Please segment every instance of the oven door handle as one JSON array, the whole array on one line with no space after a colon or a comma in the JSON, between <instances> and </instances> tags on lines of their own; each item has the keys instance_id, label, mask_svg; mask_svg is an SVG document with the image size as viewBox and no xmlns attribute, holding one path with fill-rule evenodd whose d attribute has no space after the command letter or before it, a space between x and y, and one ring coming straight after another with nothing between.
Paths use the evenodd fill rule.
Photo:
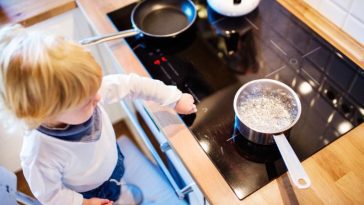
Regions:
<instances>
[{"instance_id":1,"label":"oven door handle","mask_svg":"<svg viewBox=\"0 0 364 205\"><path fill-rule=\"evenodd\" d=\"M122 100L121 99L120 103L126 114L129 119L137 132L137 133L141 138L153 157L154 159L165 175L175 191L179 199L184 199L186 194L187 194L192 191L193 191L192 187L194 184L187 185L187 186L181 189L178 186L176 182L169 171L159 155L141 126L138 121L136 117L131 111L131 110L127 104ZM141 106L143 106L136 101L135 100L136 107L138 103L140 107Z\"/></svg>"}]
</instances>

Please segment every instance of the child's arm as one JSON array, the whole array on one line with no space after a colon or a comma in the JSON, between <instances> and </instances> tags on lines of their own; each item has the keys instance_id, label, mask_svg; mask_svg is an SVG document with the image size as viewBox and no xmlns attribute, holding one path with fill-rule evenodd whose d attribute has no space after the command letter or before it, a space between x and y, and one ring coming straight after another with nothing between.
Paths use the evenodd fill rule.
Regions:
<instances>
[{"instance_id":1,"label":"child's arm","mask_svg":"<svg viewBox=\"0 0 364 205\"><path fill-rule=\"evenodd\" d=\"M168 106L176 109L177 113L186 114L196 112L196 106L192 103L194 103L193 97L189 94L184 94L174 86L167 86L161 81L139 76L135 74L126 75L120 74L116 74L112 75L104 76L101 88L102 102L105 103L113 103L118 101L123 98L131 99L135 99L140 98L146 100L150 100L158 103L164 106Z\"/></svg>"}]
</instances>

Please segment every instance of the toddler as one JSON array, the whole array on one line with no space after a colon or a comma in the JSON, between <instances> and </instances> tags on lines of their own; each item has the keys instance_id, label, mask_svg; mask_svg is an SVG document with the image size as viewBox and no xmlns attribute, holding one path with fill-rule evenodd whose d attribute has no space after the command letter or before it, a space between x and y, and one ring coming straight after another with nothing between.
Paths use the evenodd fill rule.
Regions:
<instances>
[{"instance_id":1,"label":"toddler","mask_svg":"<svg viewBox=\"0 0 364 205\"><path fill-rule=\"evenodd\" d=\"M163 106L173 107L179 114L189 114L197 111L191 95L182 93L174 86L167 86L160 81L138 76L134 74L128 75L118 74L108 75L103 77L101 69L90 53L81 46L64 38L27 31L19 25L3 27L0 31L0 101L1 109L8 112L27 125L28 129L25 135L20 156L24 175L34 195L42 204L57 205L85 205L90 204L94 205L111 204L119 199L122 201L120 181L135 184L143 192L143 204L186 204L178 199L173 190L152 163L146 159L134 145L127 139L122 138L121 143L117 143L111 122L102 106L103 104L114 103L122 99L133 99L140 98L154 101Z\"/></svg>"}]
</instances>

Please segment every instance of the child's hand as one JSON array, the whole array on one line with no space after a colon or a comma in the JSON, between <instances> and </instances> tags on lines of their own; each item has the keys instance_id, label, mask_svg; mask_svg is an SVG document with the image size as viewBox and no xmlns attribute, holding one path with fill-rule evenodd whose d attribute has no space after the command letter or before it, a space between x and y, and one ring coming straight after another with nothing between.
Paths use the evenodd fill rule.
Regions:
<instances>
[{"instance_id":1,"label":"child's hand","mask_svg":"<svg viewBox=\"0 0 364 205\"><path fill-rule=\"evenodd\" d=\"M107 199L96 198L93 198L89 199L85 199L84 198L83 203L82 205L112 205L113 203L113 202Z\"/></svg>"},{"instance_id":2,"label":"child's hand","mask_svg":"<svg viewBox=\"0 0 364 205\"><path fill-rule=\"evenodd\" d=\"M175 110L180 114L189 114L197 112L197 109L195 103L194 105L194 100L192 96L190 94L184 93L183 93L181 97L177 103L176 102Z\"/></svg>"}]
</instances>

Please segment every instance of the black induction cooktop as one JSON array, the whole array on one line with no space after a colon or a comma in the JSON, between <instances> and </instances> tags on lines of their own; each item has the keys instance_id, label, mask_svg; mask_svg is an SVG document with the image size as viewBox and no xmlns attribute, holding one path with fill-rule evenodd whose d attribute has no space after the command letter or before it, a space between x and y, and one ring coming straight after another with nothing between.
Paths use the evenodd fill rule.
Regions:
<instances>
[{"instance_id":1,"label":"black induction cooktop","mask_svg":"<svg viewBox=\"0 0 364 205\"><path fill-rule=\"evenodd\" d=\"M236 91L245 83L251 80L263 78L275 79L287 84L295 90L299 96L302 104L302 114L296 125L286 133L291 145L301 161L307 158L364 121L364 73L361 69L296 18L274 0L265 0L260 2L259 7L248 15L233 18L221 16L210 9L204 1L195 1L198 9L198 18L191 28L174 38L161 39L149 38L141 35L125 38L129 45L151 76L170 85L175 85L181 90L193 95L197 103L198 113L181 117L181 118L239 199L243 199L286 171L284 164L275 145L257 145L245 139L235 127L235 117L233 109L233 99ZM107 14L118 30L131 29L130 14L135 3Z\"/></svg>"}]
</instances>

